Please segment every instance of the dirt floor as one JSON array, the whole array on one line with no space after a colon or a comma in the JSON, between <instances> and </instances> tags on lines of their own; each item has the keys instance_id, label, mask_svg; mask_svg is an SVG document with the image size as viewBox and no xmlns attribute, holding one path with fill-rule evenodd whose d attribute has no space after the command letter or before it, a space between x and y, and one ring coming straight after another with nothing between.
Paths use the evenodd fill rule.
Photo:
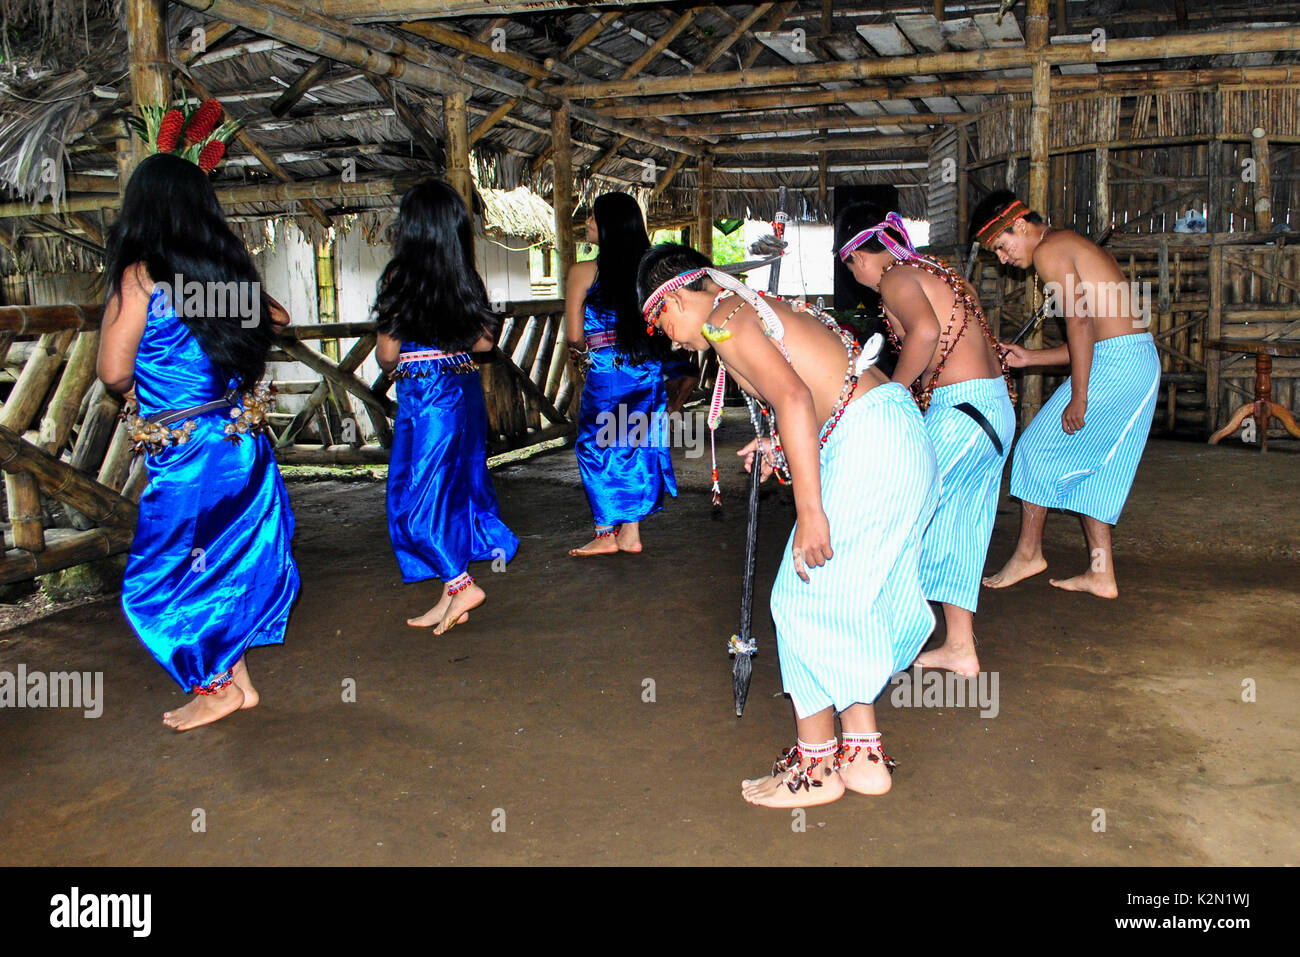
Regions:
<instances>
[{"instance_id":1,"label":"dirt floor","mask_svg":"<svg viewBox=\"0 0 1300 957\"><path fill-rule=\"evenodd\" d=\"M436 585L402 585L387 539L383 483L292 483L298 529L294 545L304 584L283 648L256 649L248 659L263 705L184 736L164 730L159 716L184 698L136 641L114 598L71 608L0 634L0 671L103 671L104 714L92 720L71 709L0 710L0 864L1300 864L1296 623L1300 618L1300 523L1296 517L1300 448L1280 441L1264 457L1245 447L1151 442L1115 540L1122 597L1114 603L1055 591L1042 575L1006 592L984 592L978 620L983 668L999 675L997 716L981 717L977 708L879 707L888 750L901 762L891 794L809 809L804 832L789 812L748 807L738 795L739 779L763 771L794 736L790 705L782 695L766 595L794 513L786 490L768 490L762 503L757 630L760 649L745 717L734 717L725 642L736 626L744 527L743 474L726 464L726 511L711 518L704 459L678 459L683 495L644 525L646 554L580 562L564 552L584 539L590 517L569 449L503 467L495 474L505 517L523 544L505 573L478 572L490 598L466 625L438 640L402 622L434 601ZM1060 514L1049 519L1049 573L1080 571L1087 559L1076 520ZM996 569L1014 545L1018 506L1004 500L988 563ZM731 416L720 435L723 458L744 438L745 420ZM343 701L347 682L356 682L356 703ZM1248 678L1256 700L1242 701Z\"/></svg>"}]
</instances>

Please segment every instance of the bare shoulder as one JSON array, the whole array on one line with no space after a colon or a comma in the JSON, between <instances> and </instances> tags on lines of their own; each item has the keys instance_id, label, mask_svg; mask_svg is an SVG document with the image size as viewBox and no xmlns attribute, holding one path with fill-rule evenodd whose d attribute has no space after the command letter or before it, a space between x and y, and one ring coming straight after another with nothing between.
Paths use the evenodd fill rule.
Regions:
<instances>
[{"instance_id":1,"label":"bare shoulder","mask_svg":"<svg viewBox=\"0 0 1300 957\"><path fill-rule=\"evenodd\" d=\"M581 282L589 286L595 278L597 270L597 260L588 260L575 263L570 267L569 276L571 282Z\"/></svg>"}]
</instances>

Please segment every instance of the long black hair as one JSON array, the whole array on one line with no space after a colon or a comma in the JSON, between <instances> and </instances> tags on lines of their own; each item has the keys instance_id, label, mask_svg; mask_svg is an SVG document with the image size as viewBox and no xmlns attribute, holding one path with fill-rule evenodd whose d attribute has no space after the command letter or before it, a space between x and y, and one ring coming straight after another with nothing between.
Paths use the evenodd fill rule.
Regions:
<instances>
[{"instance_id":1,"label":"long black hair","mask_svg":"<svg viewBox=\"0 0 1300 957\"><path fill-rule=\"evenodd\" d=\"M153 282L173 284L181 277L181 288L173 288L173 304L181 320L190 328L213 365L230 377L237 377L243 390L251 390L265 374L266 356L274 339L269 302L249 251L229 227L207 176L194 163L172 154L154 154L142 161L133 172L124 194L120 214L108 237L105 260L108 298L120 293L123 274L134 263L143 262ZM205 290L241 288L259 291L257 322L245 327L245 319L229 308L217 308L217 315L206 315L212 296L183 297L183 290L194 282L202 283Z\"/></svg>"},{"instance_id":2,"label":"long black hair","mask_svg":"<svg viewBox=\"0 0 1300 957\"><path fill-rule=\"evenodd\" d=\"M639 301L643 302L662 284L686 272L711 267L712 263L705 255L690 247L681 244L663 243L651 247L641 258L637 271L637 294ZM703 291L705 277L702 276L680 287L695 291ZM642 327L646 322L642 318Z\"/></svg>"},{"instance_id":3,"label":"long black hair","mask_svg":"<svg viewBox=\"0 0 1300 957\"><path fill-rule=\"evenodd\" d=\"M651 337L647 332L636 288L637 268L642 256L650 246L641 209L630 195L619 192L601 194L591 208L597 224L599 247L597 260L598 282L592 304L613 310L616 314L615 331L619 351L636 364L651 358L666 359L669 349L664 337Z\"/></svg>"},{"instance_id":4,"label":"long black hair","mask_svg":"<svg viewBox=\"0 0 1300 957\"><path fill-rule=\"evenodd\" d=\"M476 269L472 224L465 202L449 184L438 180L426 180L409 189L401 201L392 257L380 277L374 310L378 331L398 339L448 351L468 351L484 334L494 338L500 327L500 318L491 311L485 286Z\"/></svg>"},{"instance_id":5,"label":"long black hair","mask_svg":"<svg viewBox=\"0 0 1300 957\"><path fill-rule=\"evenodd\" d=\"M969 235L972 241L976 239L978 231L988 224L996 217L1001 215L1012 203L1016 202L1017 197L1012 191L1003 189L991 193L977 204L970 216ZM1043 217L1038 213L1031 210L1023 216L1029 223L1039 224L1043 223Z\"/></svg>"}]
</instances>

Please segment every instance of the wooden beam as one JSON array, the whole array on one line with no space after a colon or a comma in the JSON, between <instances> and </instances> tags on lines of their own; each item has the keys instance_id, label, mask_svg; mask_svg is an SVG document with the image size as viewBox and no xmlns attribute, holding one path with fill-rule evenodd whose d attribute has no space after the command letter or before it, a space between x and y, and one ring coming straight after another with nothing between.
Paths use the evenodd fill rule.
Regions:
<instances>
[{"instance_id":1,"label":"wooden beam","mask_svg":"<svg viewBox=\"0 0 1300 957\"><path fill-rule=\"evenodd\" d=\"M597 173L629 142L629 137L621 136L616 139L614 143L610 146L587 167L585 175L589 177ZM684 162L685 156L680 157Z\"/></svg>"},{"instance_id":2,"label":"wooden beam","mask_svg":"<svg viewBox=\"0 0 1300 957\"><path fill-rule=\"evenodd\" d=\"M794 153L805 154L823 151L904 149L921 147L927 144L929 137L906 135L887 136L827 136L805 137L753 138L714 144L709 151L717 155L781 154Z\"/></svg>"},{"instance_id":3,"label":"wooden beam","mask_svg":"<svg viewBox=\"0 0 1300 957\"><path fill-rule=\"evenodd\" d=\"M552 195L558 264L557 273L557 287L562 294L568 271L576 255L573 218L574 210L574 190L570 114L568 103L564 103L552 113L553 190Z\"/></svg>"},{"instance_id":4,"label":"wooden beam","mask_svg":"<svg viewBox=\"0 0 1300 957\"><path fill-rule=\"evenodd\" d=\"M293 182L293 177L278 164L252 137L242 126L236 133L236 140L250 153L254 156L273 177L283 183ZM201 100L213 98L211 92L199 81L191 76L178 73L178 80ZM302 208L326 229L331 228L331 221L320 205L309 199L301 202Z\"/></svg>"},{"instance_id":5,"label":"wooden beam","mask_svg":"<svg viewBox=\"0 0 1300 957\"><path fill-rule=\"evenodd\" d=\"M474 189L470 169L466 99L462 93L454 93L444 97L444 123L447 145L447 180L463 199L472 218L474 206Z\"/></svg>"},{"instance_id":6,"label":"wooden beam","mask_svg":"<svg viewBox=\"0 0 1300 957\"><path fill-rule=\"evenodd\" d=\"M180 40L176 57L177 62L183 65L199 62L213 46L230 33L237 29L235 25L225 21L215 20L194 28L202 31L203 49L196 52L193 43L193 34Z\"/></svg>"},{"instance_id":7,"label":"wooden beam","mask_svg":"<svg viewBox=\"0 0 1300 957\"><path fill-rule=\"evenodd\" d=\"M602 14L569 44L561 54L560 59L565 60L594 41L611 23L622 15L622 11L614 10Z\"/></svg>"},{"instance_id":8,"label":"wooden beam","mask_svg":"<svg viewBox=\"0 0 1300 957\"><path fill-rule=\"evenodd\" d=\"M1094 152L1094 187L1092 228L1094 235L1099 237L1111 224L1111 209L1109 175L1110 160L1108 147L1098 146Z\"/></svg>"},{"instance_id":9,"label":"wooden beam","mask_svg":"<svg viewBox=\"0 0 1300 957\"><path fill-rule=\"evenodd\" d=\"M129 55L129 71L132 107L137 111L147 104L165 105L171 102L170 65L168 58L168 44L165 30L166 20L163 0L125 0L123 5ZM130 135L131 156L128 168L119 170L119 180L124 190L130 172L148 153L148 145L136 136Z\"/></svg>"},{"instance_id":10,"label":"wooden beam","mask_svg":"<svg viewBox=\"0 0 1300 957\"><path fill-rule=\"evenodd\" d=\"M721 121L683 126L676 130L681 134L700 137L768 132L785 132L848 129L873 129L914 125L929 126L943 124L963 124L976 118L975 114L959 112L955 113L926 113L897 115L893 114L870 116L829 116L809 113L805 114L768 116L755 119ZM652 125L653 130L667 130L664 126Z\"/></svg>"},{"instance_id":11,"label":"wooden beam","mask_svg":"<svg viewBox=\"0 0 1300 957\"><path fill-rule=\"evenodd\" d=\"M276 117L281 117L291 109L331 68L331 60L319 56L314 62L309 65L269 107L270 114Z\"/></svg>"},{"instance_id":12,"label":"wooden beam","mask_svg":"<svg viewBox=\"0 0 1300 957\"><path fill-rule=\"evenodd\" d=\"M427 20L402 23L402 29L427 38L465 54L481 58L540 80L551 79L554 74L532 60L505 50L495 50L490 44Z\"/></svg>"},{"instance_id":13,"label":"wooden beam","mask_svg":"<svg viewBox=\"0 0 1300 957\"><path fill-rule=\"evenodd\" d=\"M1251 158L1254 162L1255 181L1254 186L1254 210L1255 230L1266 231L1273 227L1273 218L1271 208L1271 167L1268 141L1265 130L1261 127L1255 127L1252 132Z\"/></svg>"},{"instance_id":14,"label":"wooden beam","mask_svg":"<svg viewBox=\"0 0 1300 957\"><path fill-rule=\"evenodd\" d=\"M686 163L687 157L679 154L674 160L658 183L654 186L649 195L649 202L653 202L665 191Z\"/></svg>"},{"instance_id":15,"label":"wooden beam","mask_svg":"<svg viewBox=\"0 0 1300 957\"><path fill-rule=\"evenodd\" d=\"M625 69L622 78L627 79L636 76L666 48L694 19L697 14L697 8L689 8L677 18L651 46Z\"/></svg>"},{"instance_id":16,"label":"wooden beam","mask_svg":"<svg viewBox=\"0 0 1300 957\"><path fill-rule=\"evenodd\" d=\"M696 70L701 71L706 70L721 57L737 42L748 33L755 22L770 11L776 4L772 2L757 4L751 12L738 22L732 32L715 46L704 59L696 65ZM722 7L717 7L716 11L721 11Z\"/></svg>"},{"instance_id":17,"label":"wooden beam","mask_svg":"<svg viewBox=\"0 0 1300 957\"><path fill-rule=\"evenodd\" d=\"M1029 94L1032 77L985 77L904 82L900 85L872 84L845 89L787 90L759 93L734 93L689 99L673 97L647 100L596 100L591 107L610 118L705 114L834 105L884 99L900 99L966 95ZM1197 89L1218 84L1266 86L1300 83L1300 67L1293 65L1170 70L1115 71L1106 73L1061 75L1052 78L1053 89L1059 93L1114 92L1131 94L1156 90Z\"/></svg>"},{"instance_id":18,"label":"wooden beam","mask_svg":"<svg viewBox=\"0 0 1300 957\"><path fill-rule=\"evenodd\" d=\"M697 248L706 258L712 259L713 208L713 155L706 153L699 159L698 179L697 220L696 224L697 238Z\"/></svg>"},{"instance_id":19,"label":"wooden beam","mask_svg":"<svg viewBox=\"0 0 1300 957\"><path fill-rule=\"evenodd\" d=\"M580 10L590 6L590 2L569 2L565 0L517 0L513 2L488 2L484 0L354 0L321 0L321 8L328 15L362 21L368 20L391 21L414 19L434 19L458 17L548 13L566 10ZM623 7L663 2L661 0L618 0Z\"/></svg>"},{"instance_id":20,"label":"wooden beam","mask_svg":"<svg viewBox=\"0 0 1300 957\"><path fill-rule=\"evenodd\" d=\"M1026 46L1032 58L1031 106L1029 128L1030 149L1028 205L1047 217L1049 179L1050 64L1045 56L1048 30L1048 0L1027 0L1026 31ZM1041 376L1026 376L1021 393L1021 422L1028 422L1041 408L1043 380ZM1025 282L1026 310L1031 313L1038 308L1036 284L1027 278ZM1042 324L1031 331L1025 342L1026 349L1042 348Z\"/></svg>"},{"instance_id":21,"label":"wooden beam","mask_svg":"<svg viewBox=\"0 0 1300 957\"><path fill-rule=\"evenodd\" d=\"M767 32L778 30L790 14L797 6L797 2L783 2L776 7L768 21L763 25L763 30ZM765 48L762 44L754 40L742 63L742 67L746 70L750 68Z\"/></svg>"},{"instance_id":22,"label":"wooden beam","mask_svg":"<svg viewBox=\"0 0 1300 957\"><path fill-rule=\"evenodd\" d=\"M1232 30L1131 39L1110 39L1104 51L1095 51L1091 44L1058 44L1031 55L1027 48L1012 47L860 59L836 62L789 65L750 70L638 78L571 84L560 87L557 93L573 98L637 97L761 86L775 86L890 77L1032 67L1035 58L1044 56L1049 64L1106 63L1254 52L1280 52L1300 47L1300 25L1258 29Z\"/></svg>"},{"instance_id":23,"label":"wooden beam","mask_svg":"<svg viewBox=\"0 0 1300 957\"><path fill-rule=\"evenodd\" d=\"M417 112L396 91L387 78L368 74L367 79L385 102L392 104L394 111L415 141L437 162L446 169L447 157L442 145L425 126Z\"/></svg>"}]
</instances>

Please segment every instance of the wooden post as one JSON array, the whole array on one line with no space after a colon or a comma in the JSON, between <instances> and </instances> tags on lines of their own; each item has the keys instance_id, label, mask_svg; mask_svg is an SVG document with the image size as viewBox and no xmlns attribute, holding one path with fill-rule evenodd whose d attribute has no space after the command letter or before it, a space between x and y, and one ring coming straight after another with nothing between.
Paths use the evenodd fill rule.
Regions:
<instances>
[{"instance_id":1,"label":"wooden post","mask_svg":"<svg viewBox=\"0 0 1300 957\"><path fill-rule=\"evenodd\" d=\"M968 201L969 179L967 169L969 153L968 126L958 126L957 157L957 234L958 244L964 249L971 240L969 236L969 212Z\"/></svg>"},{"instance_id":2,"label":"wooden post","mask_svg":"<svg viewBox=\"0 0 1300 957\"><path fill-rule=\"evenodd\" d=\"M470 173L466 98L463 93L455 92L444 97L444 121L446 137L447 180L463 199L473 217L473 185Z\"/></svg>"},{"instance_id":3,"label":"wooden post","mask_svg":"<svg viewBox=\"0 0 1300 957\"><path fill-rule=\"evenodd\" d=\"M1223 308L1222 285L1224 280L1223 249L1211 236L1207 279L1209 295L1206 340L1218 339L1221 335ZM1207 416L1206 427L1207 435L1213 434L1219 427L1220 385L1220 366L1222 354L1218 349L1207 349L1204 358L1206 369L1206 396Z\"/></svg>"},{"instance_id":4,"label":"wooden post","mask_svg":"<svg viewBox=\"0 0 1300 957\"><path fill-rule=\"evenodd\" d=\"M1094 190L1092 230L1094 237L1100 237L1111 223L1111 211L1109 181L1109 151L1106 146L1096 147L1094 154Z\"/></svg>"},{"instance_id":5,"label":"wooden post","mask_svg":"<svg viewBox=\"0 0 1300 957\"><path fill-rule=\"evenodd\" d=\"M1254 196L1254 211L1255 229L1259 231L1269 231L1273 225L1273 219L1271 211L1271 170L1268 140L1264 129L1260 127L1253 128L1251 146L1255 169Z\"/></svg>"},{"instance_id":6,"label":"wooden post","mask_svg":"<svg viewBox=\"0 0 1300 957\"><path fill-rule=\"evenodd\" d=\"M828 200L828 154L825 150L818 153L818 165L817 172L818 176L817 185L818 205L821 213L827 216Z\"/></svg>"},{"instance_id":7,"label":"wooden post","mask_svg":"<svg viewBox=\"0 0 1300 957\"><path fill-rule=\"evenodd\" d=\"M697 227L697 250L712 260L713 204L713 156L707 153L700 157L698 172Z\"/></svg>"},{"instance_id":8,"label":"wooden post","mask_svg":"<svg viewBox=\"0 0 1300 957\"><path fill-rule=\"evenodd\" d=\"M552 168L553 188L552 203L555 219L556 249L558 262L557 277L557 287L559 294L563 296L568 271L574 260L576 253L573 218L574 212L574 183L570 112L569 105L566 101L552 113Z\"/></svg>"},{"instance_id":9,"label":"wooden post","mask_svg":"<svg viewBox=\"0 0 1300 957\"><path fill-rule=\"evenodd\" d=\"M1026 22L1026 43L1032 59L1030 130L1029 191L1028 206L1046 216L1048 203L1050 92L1050 64L1043 54L1047 45L1048 0L1028 0ZM1041 376L1029 376L1025 379L1021 406L1022 422L1032 418L1041 406L1043 381ZM1032 283L1027 279L1025 297L1027 318L1038 306ZM1031 349L1042 348L1042 328L1040 324L1027 338L1025 345Z\"/></svg>"},{"instance_id":10,"label":"wooden post","mask_svg":"<svg viewBox=\"0 0 1300 957\"><path fill-rule=\"evenodd\" d=\"M124 5L127 32L132 108L137 112L146 104L171 104L170 74L171 70L168 60L168 46L165 30L166 18L163 0L126 0ZM130 169L119 169L119 179L123 189L135 165L147 155L147 145L136 136L131 135Z\"/></svg>"}]
</instances>

